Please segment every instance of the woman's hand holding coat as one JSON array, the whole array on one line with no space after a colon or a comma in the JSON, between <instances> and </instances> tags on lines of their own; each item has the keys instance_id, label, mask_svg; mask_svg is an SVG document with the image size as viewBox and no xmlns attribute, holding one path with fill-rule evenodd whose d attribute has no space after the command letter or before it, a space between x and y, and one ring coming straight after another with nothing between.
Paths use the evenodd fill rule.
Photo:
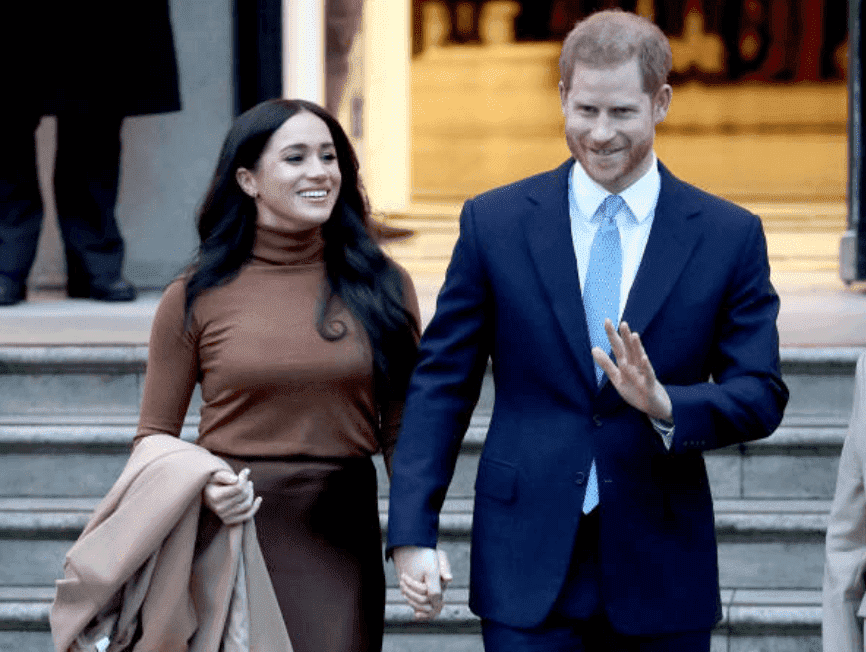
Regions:
<instances>
[{"instance_id":1,"label":"woman's hand holding coat","mask_svg":"<svg viewBox=\"0 0 866 652\"><path fill-rule=\"evenodd\" d=\"M249 479L250 469L243 469L238 475L226 470L221 470L214 473L203 492L203 499L206 506L210 509L227 525L231 525L243 522L253 517L261 504L261 497L255 497L253 483Z\"/></svg>"}]
</instances>

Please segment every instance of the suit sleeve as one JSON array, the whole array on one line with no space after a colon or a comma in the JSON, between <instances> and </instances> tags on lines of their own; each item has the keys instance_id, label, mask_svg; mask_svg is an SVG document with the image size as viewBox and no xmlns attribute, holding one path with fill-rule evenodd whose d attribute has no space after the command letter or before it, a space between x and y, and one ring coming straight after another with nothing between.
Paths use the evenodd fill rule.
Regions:
<instances>
[{"instance_id":1,"label":"suit sleeve","mask_svg":"<svg viewBox=\"0 0 866 652\"><path fill-rule=\"evenodd\" d=\"M472 200L464 205L460 220L460 232L437 304L435 315L421 338L418 363L411 381L393 462L388 527L388 551L401 545L436 546L440 510L453 473L462 440L479 395L490 350L490 291L479 253Z\"/></svg>"},{"instance_id":2,"label":"suit sleeve","mask_svg":"<svg viewBox=\"0 0 866 652\"><path fill-rule=\"evenodd\" d=\"M770 271L766 242L760 220L754 216L749 222L734 264L728 272L727 290L718 311L713 345L708 362L713 382L682 386L666 385L673 407L673 421L676 425L671 452L678 453L708 450L768 436L779 426L789 396L781 375L777 321L780 301L770 281Z\"/></svg>"},{"instance_id":3,"label":"suit sleeve","mask_svg":"<svg viewBox=\"0 0 866 652\"><path fill-rule=\"evenodd\" d=\"M864 490L864 461L861 454L866 436L866 355L860 357L857 366L853 412L841 454L835 494L828 523L823 586L822 633L825 650L837 650L841 652L863 651L861 623L858 612L864 593L864 573L866 569L866 494Z\"/></svg>"}]
</instances>

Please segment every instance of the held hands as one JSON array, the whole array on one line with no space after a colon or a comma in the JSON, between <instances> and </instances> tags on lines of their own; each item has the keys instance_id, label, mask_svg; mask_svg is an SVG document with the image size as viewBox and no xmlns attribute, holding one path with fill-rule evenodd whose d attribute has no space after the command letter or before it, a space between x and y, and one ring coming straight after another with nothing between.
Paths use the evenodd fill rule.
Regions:
<instances>
[{"instance_id":1,"label":"held hands","mask_svg":"<svg viewBox=\"0 0 866 652\"><path fill-rule=\"evenodd\" d=\"M253 484L249 479L250 469L244 469L237 475L227 470L221 470L214 473L203 491L203 499L206 505L210 509L227 525L231 525L243 522L253 517L261 503L261 497L255 498Z\"/></svg>"},{"instance_id":2,"label":"held hands","mask_svg":"<svg viewBox=\"0 0 866 652\"><path fill-rule=\"evenodd\" d=\"M665 421L672 421L672 406L670 398L664 387L658 380L638 334L631 332L626 322L621 322L618 333L610 319L606 319L604 325L612 350L617 362L615 364L608 354L598 347L592 349L593 358L605 373L624 400L632 406L651 417Z\"/></svg>"},{"instance_id":3,"label":"held hands","mask_svg":"<svg viewBox=\"0 0 866 652\"><path fill-rule=\"evenodd\" d=\"M432 620L441 612L443 605L442 593L453 578L447 556L444 550L413 546L402 546L394 549L393 558L399 579L401 592L413 609L416 620Z\"/></svg>"}]
</instances>

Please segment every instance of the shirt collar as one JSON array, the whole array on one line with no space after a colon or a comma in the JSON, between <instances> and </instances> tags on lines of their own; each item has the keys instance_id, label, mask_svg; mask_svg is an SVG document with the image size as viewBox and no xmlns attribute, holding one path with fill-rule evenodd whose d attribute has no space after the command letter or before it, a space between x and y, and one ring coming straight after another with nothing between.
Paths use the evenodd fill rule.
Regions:
<instances>
[{"instance_id":1,"label":"shirt collar","mask_svg":"<svg viewBox=\"0 0 866 652\"><path fill-rule=\"evenodd\" d=\"M642 223L653 213L660 191L660 175L658 169L657 157L653 151L651 165L644 175L623 191L619 193L637 222ZM572 186L574 198L582 216L587 222L591 221L602 202L610 193L589 177L579 161L575 161L572 173Z\"/></svg>"}]
</instances>

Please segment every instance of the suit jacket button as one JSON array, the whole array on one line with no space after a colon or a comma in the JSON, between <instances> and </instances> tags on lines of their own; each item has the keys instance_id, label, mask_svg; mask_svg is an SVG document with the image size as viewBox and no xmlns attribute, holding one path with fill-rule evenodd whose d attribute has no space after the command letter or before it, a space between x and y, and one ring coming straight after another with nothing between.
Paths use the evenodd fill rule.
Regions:
<instances>
[{"instance_id":1,"label":"suit jacket button","mask_svg":"<svg viewBox=\"0 0 866 652\"><path fill-rule=\"evenodd\" d=\"M585 479L585 474L581 472L578 472L575 477L575 483L578 485L582 485Z\"/></svg>"},{"instance_id":2,"label":"suit jacket button","mask_svg":"<svg viewBox=\"0 0 866 652\"><path fill-rule=\"evenodd\" d=\"M602 425L602 421L599 415L598 414L594 414L592 418L594 423L597 427L601 427Z\"/></svg>"}]
</instances>

